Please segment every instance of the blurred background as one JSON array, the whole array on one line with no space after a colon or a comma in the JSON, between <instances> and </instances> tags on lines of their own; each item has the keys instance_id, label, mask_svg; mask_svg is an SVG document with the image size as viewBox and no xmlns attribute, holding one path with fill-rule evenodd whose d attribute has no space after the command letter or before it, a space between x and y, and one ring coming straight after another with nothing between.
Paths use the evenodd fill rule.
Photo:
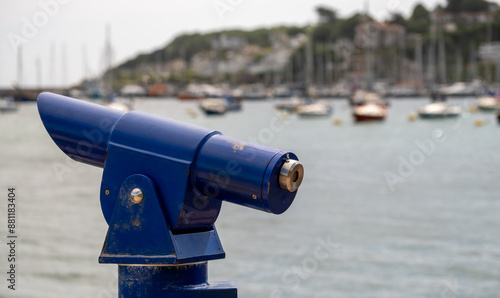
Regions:
<instances>
[{"instance_id":1,"label":"blurred background","mask_svg":"<svg viewBox=\"0 0 500 298\"><path fill-rule=\"evenodd\" d=\"M180 2L67 0L13 1L0 0L0 193L7 197L7 187L17 188L18 275L17 291L9 291L5 277L0 288L0 297L117 297L117 271L114 265L99 265L97 259L108 229L98 201L102 169L78 163L66 157L52 141L40 121L36 105L37 94L49 91L127 111L138 110L221 131L227 136L295 152L305 167L305 178L290 209L279 217L225 203L216 224L227 258L209 263L209 279L213 281L236 280L240 297L497 297L500 289L500 201L498 197L500 150L500 1L460 0L407 2L390 0L334 2L322 1L267 1L221 0ZM2 246L0 268L7 270L8 246ZM7 202L0 204L2 219L7 213ZM7 225L0 228L1 239L7 239ZM319 248L327 254L319 258L315 253Z\"/></svg>"}]
</instances>

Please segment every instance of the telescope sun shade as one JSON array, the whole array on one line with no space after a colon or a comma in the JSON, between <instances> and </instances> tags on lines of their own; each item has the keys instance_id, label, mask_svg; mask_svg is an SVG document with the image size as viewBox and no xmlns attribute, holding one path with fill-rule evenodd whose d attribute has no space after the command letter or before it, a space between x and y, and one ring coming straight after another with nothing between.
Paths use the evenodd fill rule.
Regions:
<instances>
[{"instance_id":1,"label":"telescope sun shade","mask_svg":"<svg viewBox=\"0 0 500 298\"><path fill-rule=\"evenodd\" d=\"M124 112L102 106L71 98L51 93L46 92L39 94L37 103L41 119L47 131L59 148L66 154L73 159L77 161L100 167L104 166L109 138L112 130L117 121L125 114Z\"/></svg>"}]
</instances>

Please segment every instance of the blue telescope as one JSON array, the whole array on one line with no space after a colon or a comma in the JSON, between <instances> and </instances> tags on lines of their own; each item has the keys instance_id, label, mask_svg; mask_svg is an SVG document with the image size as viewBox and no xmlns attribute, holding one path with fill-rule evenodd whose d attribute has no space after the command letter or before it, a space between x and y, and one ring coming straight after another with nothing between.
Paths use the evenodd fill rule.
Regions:
<instances>
[{"instance_id":1,"label":"blue telescope","mask_svg":"<svg viewBox=\"0 0 500 298\"><path fill-rule=\"evenodd\" d=\"M169 294L175 297L236 297L236 285L230 282L207 283L207 261L226 257L214 225L220 211L222 200L279 215L287 210L292 203L303 178L303 168L295 154L227 137L218 132L180 122L135 111L127 113L102 106L50 93L41 93L38 98L38 109L44 126L58 147L71 158L77 161L104 168L100 193L101 208L109 228L99 262L119 264L119 287L120 297L158 297Z\"/></svg>"}]
</instances>

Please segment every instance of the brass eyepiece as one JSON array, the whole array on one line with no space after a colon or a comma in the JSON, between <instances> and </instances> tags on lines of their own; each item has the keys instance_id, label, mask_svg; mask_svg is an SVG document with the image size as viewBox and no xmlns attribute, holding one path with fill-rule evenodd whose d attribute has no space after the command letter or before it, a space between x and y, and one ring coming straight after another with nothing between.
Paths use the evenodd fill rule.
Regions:
<instances>
[{"instance_id":1,"label":"brass eyepiece","mask_svg":"<svg viewBox=\"0 0 500 298\"><path fill-rule=\"evenodd\" d=\"M304 170L302 165L299 161L291 159L287 159L283 165L280 170L279 180L280 188L284 190L288 190L289 192L293 192L297 190L301 184L304 174Z\"/></svg>"}]
</instances>

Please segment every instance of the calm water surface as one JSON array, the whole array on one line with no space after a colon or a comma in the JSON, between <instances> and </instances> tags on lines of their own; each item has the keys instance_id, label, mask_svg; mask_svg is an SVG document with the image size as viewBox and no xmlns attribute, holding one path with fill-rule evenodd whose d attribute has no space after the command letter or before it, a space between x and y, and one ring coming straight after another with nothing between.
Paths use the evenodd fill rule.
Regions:
<instances>
[{"instance_id":1,"label":"calm water surface","mask_svg":"<svg viewBox=\"0 0 500 298\"><path fill-rule=\"evenodd\" d=\"M284 121L273 108L273 102L244 102L244 111L219 117L206 117L199 112L196 103L170 100L139 100L136 109L219 130L225 135L295 152L305 166L305 178L293 205L283 215L277 216L225 203L216 225L227 255L226 259L209 263L209 278L213 281L236 280L240 297L500 297L500 129L493 114L465 114L461 119L408 122L408 115L426 101L416 100L393 101L389 116L384 123L353 124L345 101L331 101L335 109L333 117L321 119L301 119L293 115ZM70 161L54 144L41 124L35 104L22 104L17 114L0 114L0 192L5 199L8 186L16 186L18 209L18 282L16 291L7 291L6 275L2 273L0 297L117 297L117 265L100 265L97 261L107 230L100 208L98 196L102 169ZM1 273L6 271L7 246L1 245ZM2 242L6 239L6 219L0 227ZM6 216L6 198L0 205L1 219ZM457 104L472 104L472 100L460 99ZM342 125L333 125L332 119L342 119ZM474 125L478 118L485 123L480 128Z\"/></svg>"}]
</instances>

